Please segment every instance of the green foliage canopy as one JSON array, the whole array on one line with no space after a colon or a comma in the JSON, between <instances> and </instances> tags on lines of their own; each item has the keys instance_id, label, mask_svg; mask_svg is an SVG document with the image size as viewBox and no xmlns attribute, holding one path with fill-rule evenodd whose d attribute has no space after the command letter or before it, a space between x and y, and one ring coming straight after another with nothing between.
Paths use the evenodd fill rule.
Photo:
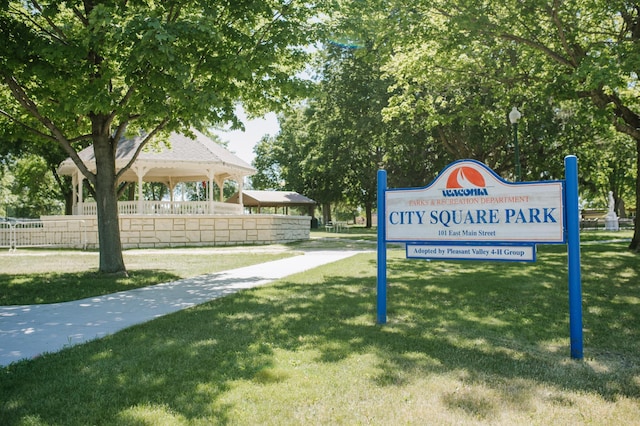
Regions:
<instances>
[{"instance_id":1,"label":"green foliage canopy","mask_svg":"<svg viewBox=\"0 0 640 426\"><path fill-rule=\"evenodd\" d=\"M272 110L296 96L305 86L294 76L305 60L305 48L314 40L312 17L317 11L314 2L301 0L222 1L215 0L165 1L148 0L142 1L99 0L31 1L3 1L0 5L0 79L0 114L6 121L1 124L22 127L43 140L60 145L74 161L95 190L98 207L100 270L104 272L121 272L125 270L120 247L115 187L123 170L115 171L115 148L123 135L146 133L146 144L159 134L230 122L237 127L241 126L234 114L235 103L242 102L249 113ZM88 142L93 145L98 170L89 170L77 156L78 148Z\"/></svg>"}]
</instances>

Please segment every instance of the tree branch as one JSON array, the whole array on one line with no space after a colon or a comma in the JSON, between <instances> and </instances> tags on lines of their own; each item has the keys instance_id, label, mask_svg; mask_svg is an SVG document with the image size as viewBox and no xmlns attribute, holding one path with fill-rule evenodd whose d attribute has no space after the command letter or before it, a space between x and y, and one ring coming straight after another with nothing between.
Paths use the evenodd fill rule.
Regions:
<instances>
[{"instance_id":1,"label":"tree branch","mask_svg":"<svg viewBox=\"0 0 640 426\"><path fill-rule=\"evenodd\" d=\"M575 69L579 65L575 54L576 52L570 47L566 37L564 26L559 16L558 11L561 5L559 0L554 0L553 7L549 6L548 11L551 17L552 21L555 26L561 44L566 54L571 58L570 62Z\"/></svg>"},{"instance_id":2,"label":"tree branch","mask_svg":"<svg viewBox=\"0 0 640 426\"><path fill-rule=\"evenodd\" d=\"M613 105L614 114L613 123L617 131L631 137L640 142L640 115L636 113L626 106L616 93L606 93L603 87L589 91L577 92L580 97L589 97L596 106L602 109L611 104Z\"/></svg>"},{"instance_id":3,"label":"tree branch","mask_svg":"<svg viewBox=\"0 0 640 426\"><path fill-rule=\"evenodd\" d=\"M72 8L73 11L75 16L80 20L85 27L87 27L89 26L89 22L88 18L84 16L80 10L74 5Z\"/></svg>"},{"instance_id":4,"label":"tree branch","mask_svg":"<svg viewBox=\"0 0 640 426\"><path fill-rule=\"evenodd\" d=\"M52 136L42 132L34 127L31 126L21 121L9 113L5 111L0 109L0 114L8 118L12 122L24 128L29 132L34 134L46 140L57 143L59 141Z\"/></svg>"},{"instance_id":5,"label":"tree branch","mask_svg":"<svg viewBox=\"0 0 640 426\"><path fill-rule=\"evenodd\" d=\"M498 36L506 40L514 41L518 43L526 45L535 49L543 53L555 61L563 65L572 68L576 68L572 61L569 60L560 54L549 48L543 44L514 34L503 33Z\"/></svg>"},{"instance_id":6,"label":"tree branch","mask_svg":"<svg viewBox=\"0 0 640 426\"><path fill-rule=\"evenodd\" d=\"M71 146L71 142L65 137L60 129L48 118L42 115L33 101L29 97L24 89L14 77L5 75L4 79L13 96L26 111L30 114L46 128L52 133L48 138L52 138L58 142L66 153L71 157L74 162L89 181L95 182L95 174L89 171L85 164L80 158L76 150ZM36 132L40 136L44 135L42 132Z\"/></svg>"},{"instance_id":7,"label":"tree branch","mask_svg":"<svg viewBox=\"0 0 640 426\"><path fill-rule=\"evenodd\" d=\"M36 22L32 17L21 11L20 13L24 16L36 27L53 38L66 45L68 44L66 41L67 37L65 33L48 17L44 15L42 8L37 1L33 0L31 2L34 8L40 12L40 16L42 16L53 30L53 32L46 29Z\"/></svg>"},{"instance_id":8,"label":"tree branch","mask_svg":"<svg viewBox=\"0 0 640 426\"><path fill-rule=\"evenodd\" d=\"M118 126L115 133L113 137L115 141L119 141L122 138L128 124L128 121L122 121Z\"/></svg>"},{"instance_id":9,"label":"tree branch","mask_svg":"<svg viewBox=\"0 0 640 426\"><path fill-rule=\"evenodd\" d=\"M133 182L122 182L116 189L116 195L119 199L124 192L132 183Z\"/></svg>"},{"instance_id":10,"label":"tree branch","mask_svg":"<svg viewBox=\"0 0 640 426\"><path fill-rule=\"evenodd\" d=\"M182 7L181 6L174 3L174 4L171 5L169 12L167 16L167 22L175 22L178 18L180 15Z\"/></svg>"},{"instance_id":11,"label":"tree branch","mask_svg":"<svg viewBox=\"0 0 640 426\"><path fill-rule=\"evenodd\" d=\"M121 108L125 105L132 96L135 91L136 87L135 84L130 86L129 87L127 91L127 92L123 98L122 98L118 104L118 107ZM114 109L110 115L109 118L109 122L112 122L115 118L116 115L118 111L117 109ZM128 118L131 119L131 117Z\"/></svg>"},{"instance_id":12,"label":"tree branch","mask_svg":"<svg viewBox=\"0 0 640 426\"><path fill-rule=\"evenodd\" d=\"M170 119L167 115L149 134L148 133L136 150L134 154L127 164L121 169L120 169L116 175L116 181L130 168L137 159L145 145L160 131L169 123ZM116 146L120 140L115 140Z\"/></svg>"},{"instance_id":13,"label":"tree branch","mask_svg":"<svg viewBox=\"0 0 640 426\"><path fill-rule=\"evenodd\" d=\"M487 36L492 36L501 38L505 40L517 42L517 43L526 45L536 50L541 52L561 65L576 69L576 65L573 60L568 59L561 54L548 47L544 44L536 40L527 38L514 34L500 31L495 25L490 28L486 28L479 31ZM452 14L442 9L437 9L439 13L446 17L451 18ZM562 38L564 38L564 30L561 22L557 21L555 26L560 25L559 30L561 33ZM471 18L473 22L479 25L479 21L475 18ZM563 45L568 46L565 39ZM570 53L571 49L564 48ZM522 24L526 26L526 22Z\"/></svg>"}]
</instances>

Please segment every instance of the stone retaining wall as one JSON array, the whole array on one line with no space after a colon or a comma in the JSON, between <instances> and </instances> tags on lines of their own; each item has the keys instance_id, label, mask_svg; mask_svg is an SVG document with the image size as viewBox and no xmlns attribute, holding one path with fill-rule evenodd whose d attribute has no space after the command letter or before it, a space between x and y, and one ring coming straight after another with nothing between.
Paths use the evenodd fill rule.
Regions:
<instances>
[{"instance_id":1,"label":"stone retaining wall","mask_svg":"<svg viewBox=\"0 0 640 426\"><path fill-rule=\"evenodd\" d=\"M310 233L310 216L269 215L196 215L192 216L176 215L149 216L139 215L120 215L121 240L124 248L176 247L181 246L207 246L284 243L309 239ZM87 248L94 249L98 247L97 217L93 216L73 216L74 220L82 220L85 224ZM60 216L41 217L43 222L61 220Z\"/></svg>"}]
</instances>

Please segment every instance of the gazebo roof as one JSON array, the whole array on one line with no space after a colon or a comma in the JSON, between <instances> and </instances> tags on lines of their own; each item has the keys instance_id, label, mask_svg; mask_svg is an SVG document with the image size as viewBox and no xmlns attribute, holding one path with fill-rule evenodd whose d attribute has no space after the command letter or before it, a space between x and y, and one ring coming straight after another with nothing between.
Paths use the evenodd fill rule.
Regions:
<instances>
[{"instance_id":1,"label":"gazebo roof","mask_svg":"<svg viewBox=\"0 0 640 426\"><path fill-rule=\"evenodd\" d=\"M304 206L315 205L317 202L309 198L296 192L283 191L242 190L244 207L269 207ZM226 202L237 203L238 201L238 193L229 198Z\"/></svg>"},{"instance_id":2,"label":"gazebo roof","mask_svg":"<svg viewBox=\"0 0 640 426\"><path fill-rule=\"evenodd\" d=\"M170 135L166 144L161 144L157 148L145 147L136 160L133 167L124 173L121 180L126 181L138 181L138 173L142 173L144 181L164 182L171 181L176 182L205 181L215 177L216 179L239 178L255 174L256 170L247 163L221 146L205 135L193 129L194 139L182 134L174 133ZM119 142L116 154L116 167L120 169L126 165L142 142L144 137L140 136L132 139L123 139ZM91 146L79 152L80 157L90 170L95 171L95 158L93 147ZM61 175L74 175L78 169L69 157L61 163L58 170Z\"/></svg>"}]
</instances>

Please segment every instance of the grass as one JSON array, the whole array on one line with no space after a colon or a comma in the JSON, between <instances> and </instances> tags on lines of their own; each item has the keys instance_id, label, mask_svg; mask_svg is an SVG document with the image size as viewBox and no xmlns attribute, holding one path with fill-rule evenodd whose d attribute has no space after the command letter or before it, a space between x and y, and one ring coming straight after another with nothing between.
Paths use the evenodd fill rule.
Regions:
<instances>
[{"instance_id":1,"label":"grass","mask_svg":"<svg viewBox=\"0 0 640 426\"><path fill-rule=\"evenodd\" d=\"M261 250L245 248L244 253L238 249L187 248L181 249L147 250L129 250L124 252L124 259L129 273L128 277L109 276L97 273L98 253L69 250L19 250L15 255L7 251L0 253L0 305L13 305L55 303L113 293L175 280L227 270L277 259L293 255L293 251L280 246L271 246Z\"/></svg>"},{"instance_id":2,"label":"grass","mask_svg":"<svg viewBox=\"0 0 640 426\"><path fill-rule=\"evenodd\" d=\"M303 242L286 246L276 245L260 247L159 249L155 250L124 250L124 259L129 273L128 277L105 276L97 273L98 253L75 250L59 250L21 249L12 254L7 251L0 251L0 306L55 303L91 297L123 291L175 280L227 270L277 259L295 254L296 247L314 249L313 244ZM329 233L319 229L312 234L314 240L323 240L321 249L340 249L359 248L364 241L375 245L376 231L361 227L352 227L347 231L339 233Z\"/></svg>"},{"instance_id":3,"label":"grass","mask_svg":"<svg viewBox=\"0 0 640 426\"><path fill-rule=\"evenodd\" d=\"M640 417L640 264L638 256L627 251L625 242L594 242L582 247L585 360L577 361L569 359L566 247L540 245L537 263L451 262L406 260L401 249L389 249L388 325L375 325L375 253L366 253L278 281L271 285L249 290L136 326L102 339L0 369L0 424L14 425L91 424L119 425L282 424L604 424L635 425ZM319 237L294 249L322 248L327 243Z\"/></svg>"}]
</instances>

